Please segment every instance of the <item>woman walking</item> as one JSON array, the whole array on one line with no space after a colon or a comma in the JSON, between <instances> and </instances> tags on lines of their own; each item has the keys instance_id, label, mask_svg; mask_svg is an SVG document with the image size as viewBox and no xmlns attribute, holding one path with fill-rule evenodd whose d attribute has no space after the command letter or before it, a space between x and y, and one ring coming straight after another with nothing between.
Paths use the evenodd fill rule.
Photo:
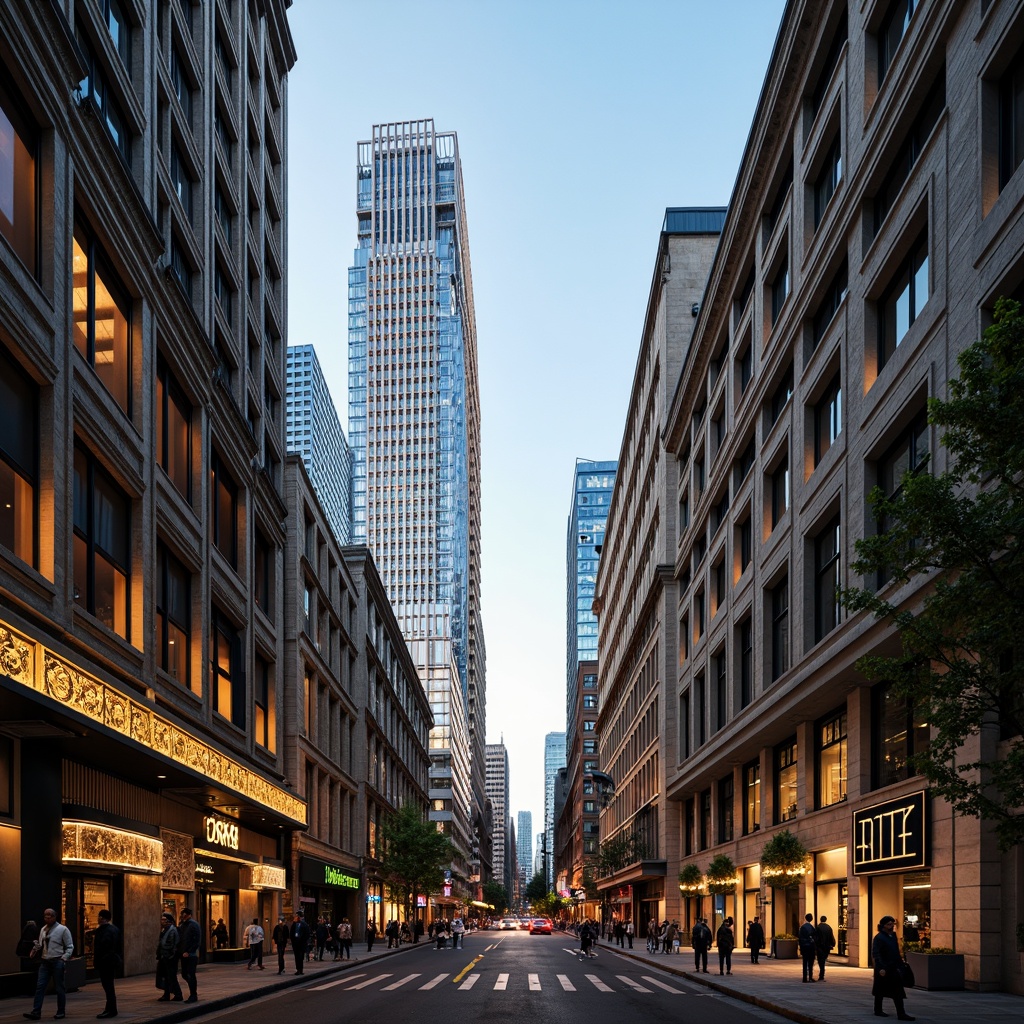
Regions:
<instances>
[{"instance_id":1,"label":"woman walking","mask_svg":"<svg viewBox=\"0 0 1024 1024\"><path fill-rule=\"evenodd\" d=\"M727 917L717 931L716 940L719 959L720 975L725 974L731 975L731 955L735 945L735 938L733 930L733 921L732 917Z\"/></svg>"},{"instance_id":2,"label":"woman walking","mask_svg":"<svg viewBox=\"0 0 1024 1024\"><path fill-rule=\"evenodd\" d=\"M879 921L877 933L872 944L874 1015L882 1018L890 1015L882 1011L882 1002L885 997L892 998L896 1008L898 1021L913 1021L917 1019L906 1013L904 1004L905 992L900 974L900 966L902 962L898 941L894 933L895 927L895 919L887 914Z\"/></svg>"}]
</instances>

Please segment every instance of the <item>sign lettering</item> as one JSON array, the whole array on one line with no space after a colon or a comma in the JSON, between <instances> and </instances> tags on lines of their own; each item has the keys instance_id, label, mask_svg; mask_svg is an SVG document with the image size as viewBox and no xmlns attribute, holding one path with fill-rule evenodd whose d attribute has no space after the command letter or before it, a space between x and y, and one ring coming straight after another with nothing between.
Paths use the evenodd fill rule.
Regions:
<instances>
[{"instance_id":1,"label":"sign lettering","mask_svg":"<svg viewBox=\"0 0 1024 1024\"><path fill-rule=\"evenodd\" d=\"M358 889L360 884L358 879L343 872L338 868L328 864L324 864L324 884L339 887Z\"/></svg>"},{"instance_id":2,"label":"sign lettering","mask_svg":"<svg viewBox=\"0 0 1024 1024\"><path fill-rule=\"evenodd\" d=\"M926 794L922 791L903 798L859 810L854 815L853 855L855 875L920 868L928 865L928 855L926 829Z\"/></svg>"},{"instance_id":3,"label":"sign lettering","mask_svg":"<svg viewBox=\"0 0 1024 1024\"><path fill-rule=\"evenodd\" d=\"M213 845L222 846L236 851L239 847L239 829L237 824L219 819L208 815L204 820L207 842Z\"/></svg>"}]
</instances>

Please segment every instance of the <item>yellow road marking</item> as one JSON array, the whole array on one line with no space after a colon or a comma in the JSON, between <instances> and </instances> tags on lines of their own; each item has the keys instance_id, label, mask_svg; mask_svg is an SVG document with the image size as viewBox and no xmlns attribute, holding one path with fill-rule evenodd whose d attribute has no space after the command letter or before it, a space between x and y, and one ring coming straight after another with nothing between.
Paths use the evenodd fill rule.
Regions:
<instances>
[{"instance_id":1,"label":"yellow road marking","mask_svg":"<svg viewBox=\"0 0 1024 1024\"><path fill-rule=\"evenodd\" d=\"M458 974L453 979L453 983L457 983L463 979L467 973L473 969L479 961L485 958L481 955L475 958Z\"/></svg>"}]
</instances>

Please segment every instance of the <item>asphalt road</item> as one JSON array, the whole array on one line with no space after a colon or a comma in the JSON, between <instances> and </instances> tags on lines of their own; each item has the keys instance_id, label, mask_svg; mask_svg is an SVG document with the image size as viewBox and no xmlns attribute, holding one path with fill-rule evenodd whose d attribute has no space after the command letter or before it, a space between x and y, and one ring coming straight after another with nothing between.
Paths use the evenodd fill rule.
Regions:
<instances>
[{"instance_id":1,"label":"asphalt road","mask_svg":"<svg viewBox=\"0 0 1024 1024\"><path fill-rule=\"evenodd\" d=\"M283 1018L320 1022L387 1019L397 1011L414 1013L417 1020L463 1020L549 1024L622 1024L623 1020L641 1019L647 1024L677 1024L682 1019L713 1019L716 1024L746 1024L783 1021L781 1017L734 1000L650 966L617 955L607 946L600 946L594 959L580 960L573 936L564 934L530 936L525 932L483 931L466 937L464 949L437 949L426 942L406 949L402 954L364 965L357 963L341 974L319 979L218 1014L216 1019L234 1024L279 1024Z\"/></svg>"}]
</instances>

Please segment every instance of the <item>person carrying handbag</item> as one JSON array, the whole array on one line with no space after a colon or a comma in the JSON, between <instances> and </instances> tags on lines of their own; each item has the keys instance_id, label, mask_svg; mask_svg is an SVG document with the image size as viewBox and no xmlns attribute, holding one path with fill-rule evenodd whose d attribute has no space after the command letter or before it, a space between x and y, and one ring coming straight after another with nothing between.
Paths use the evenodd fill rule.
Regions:
<instances>
[{"instance_id":1,"label":"person carrying handbag","mask_svg":"<svg viewBox=\"0 0 1024 1024\"><path fill-rule=\"evenodd\" d=\"M882 1003L885 996L891 998L895 1005L899 1021L915 1021L914 1017L906 1013L904 1001L906 996L901 975L903 961L895 933L895 918L886 914L878 923L878 930L873 940L871 953L873 968L872 994L874 998L874 1015L882 1017L889 1016L882 1009Z\"/></svg>"}]
</instances>

